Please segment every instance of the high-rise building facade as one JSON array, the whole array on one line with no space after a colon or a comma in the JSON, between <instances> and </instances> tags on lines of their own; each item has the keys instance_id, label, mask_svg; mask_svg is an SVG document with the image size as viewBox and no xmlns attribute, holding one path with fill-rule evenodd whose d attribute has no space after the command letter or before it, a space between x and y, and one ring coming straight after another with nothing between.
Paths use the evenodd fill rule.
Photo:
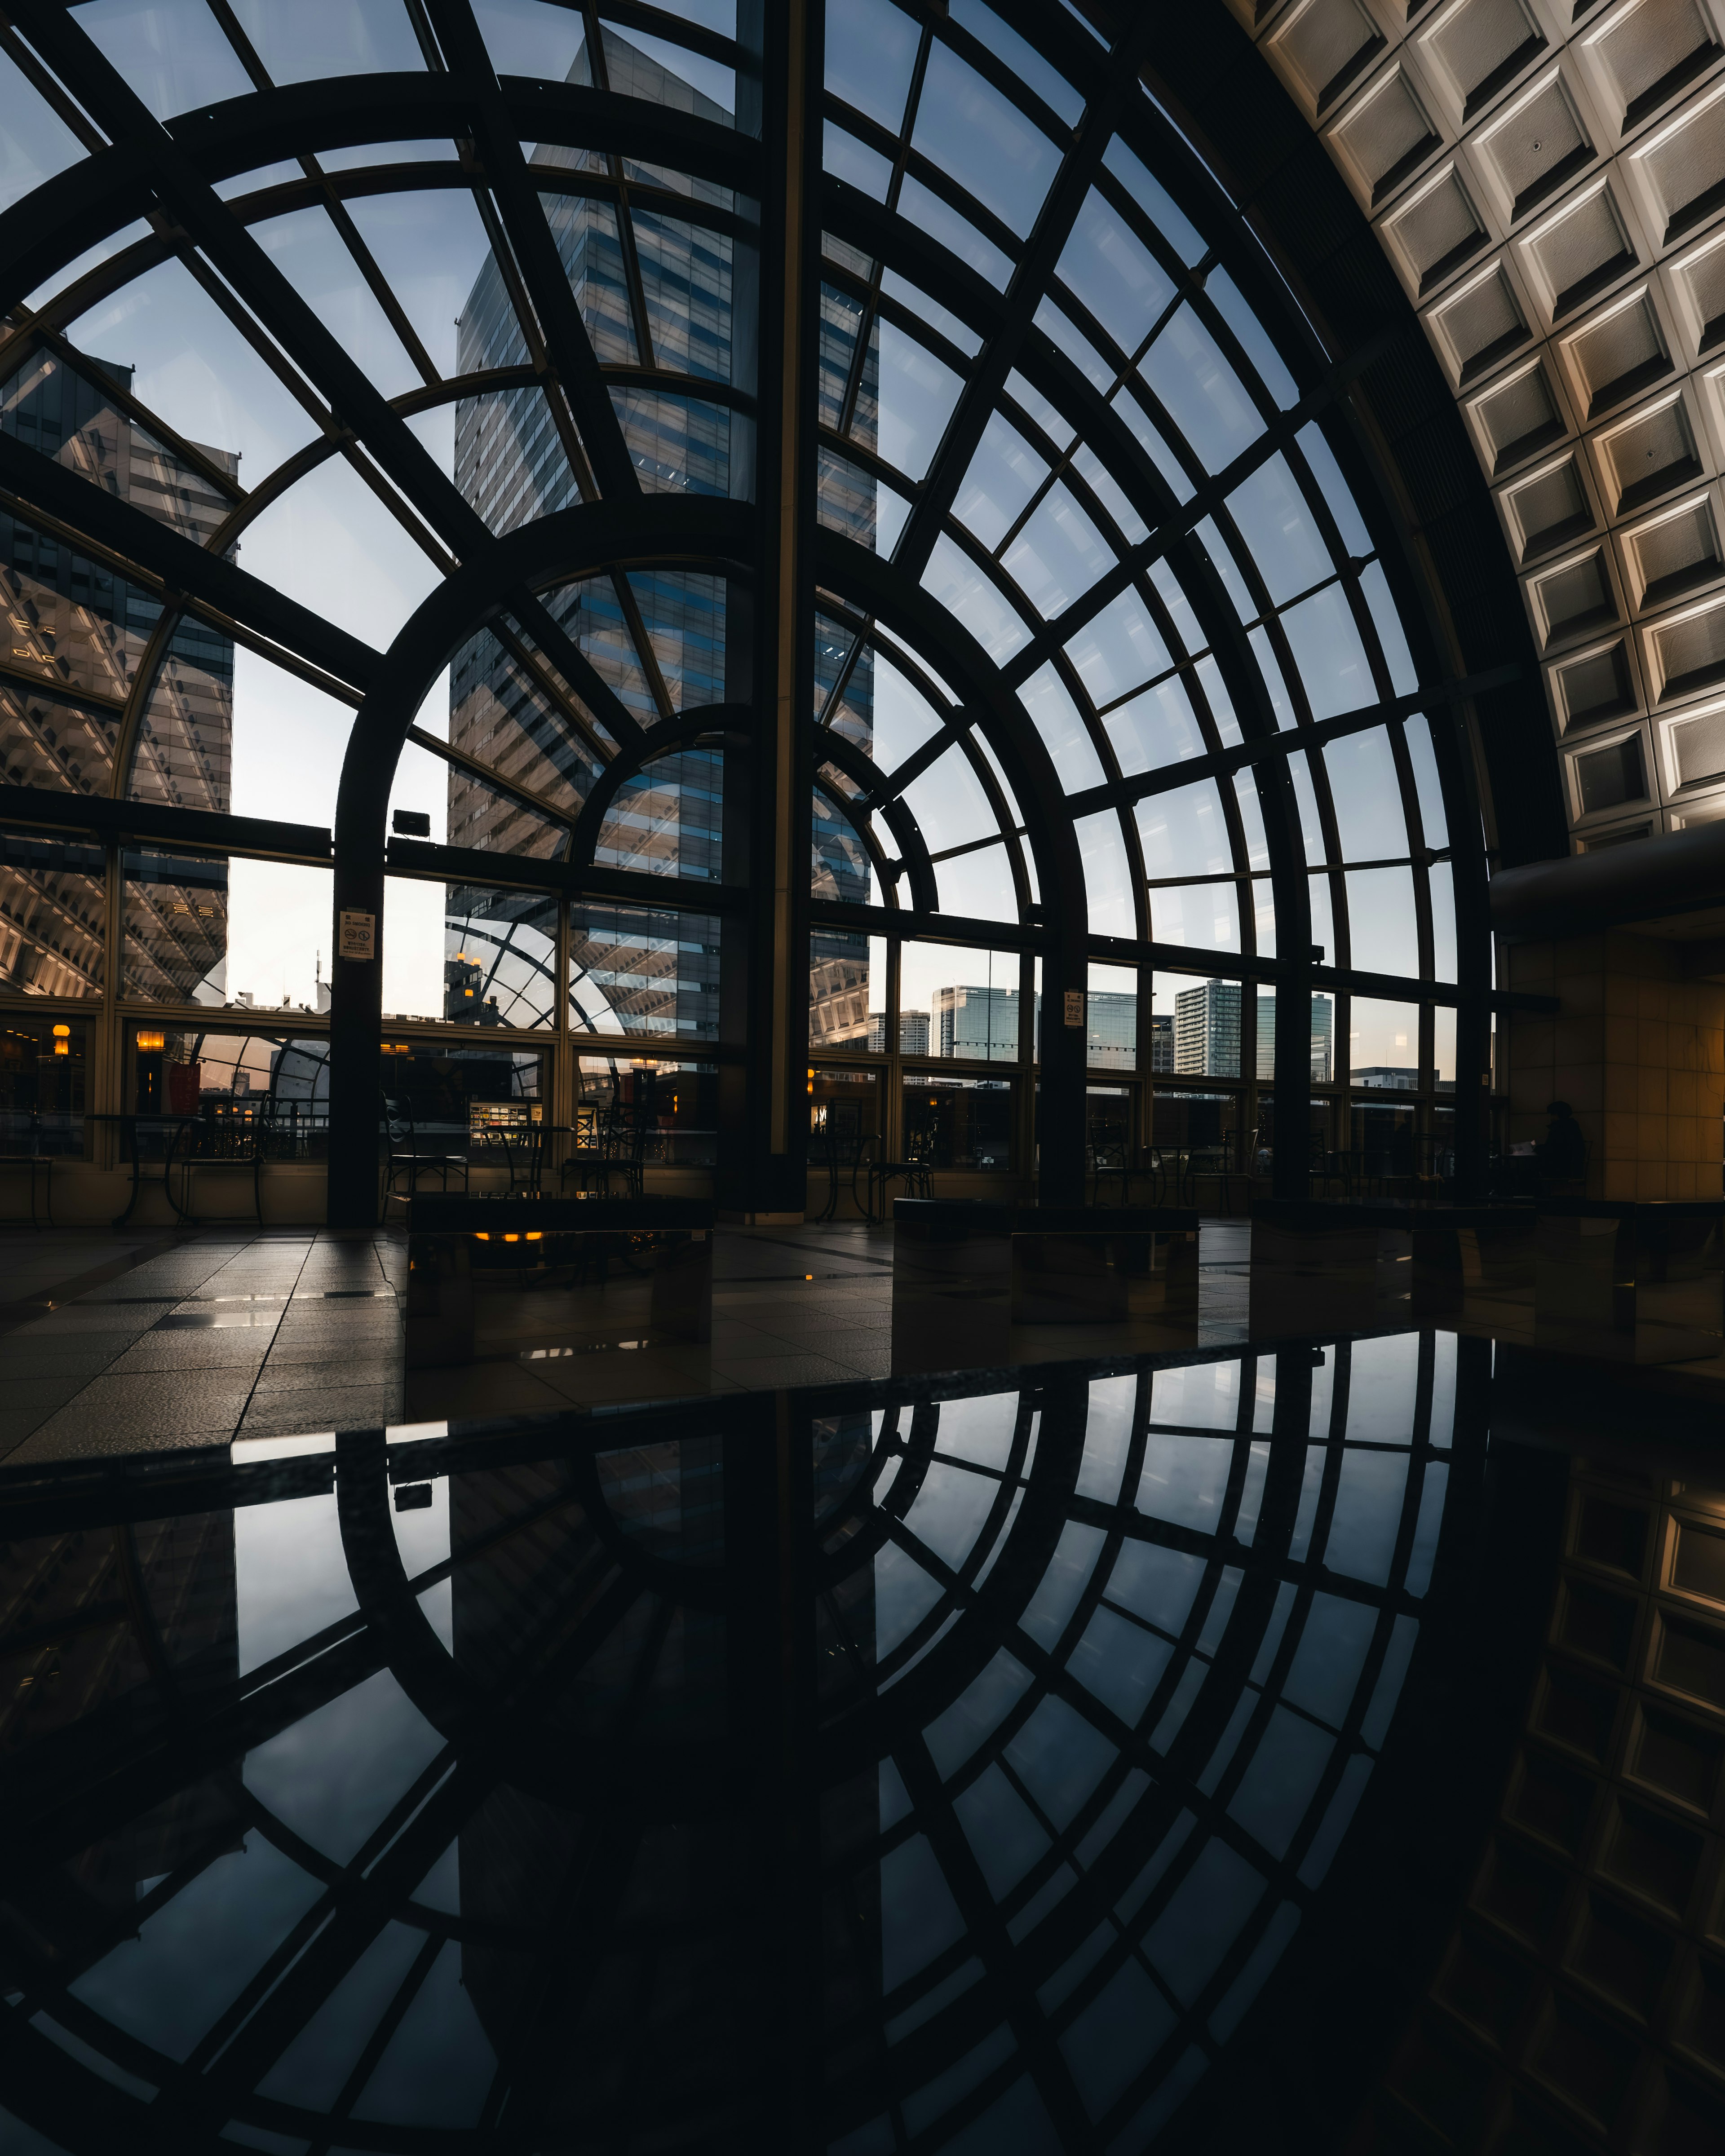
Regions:
<instances>
[{"instance_id":1,"label":"high-rise building facade","mask_svg":"<svg viewBox=\"0 0 1725 2156\"><path fill-rule=\"evenodd\" d=\"M1176 994L1173 1022L1173 1069L1176 1073L1236 1077L1240 1075L1241 988L1239 983L1210 981ZM1257 998L1257 1041L1254 1070L1260 1082L1274 1080L1276 1000L1274 995L1260 992Z\"/></svg>"},{"instance_id":2,"label":"high-rise building facade","mask_svg":"<svg viewBox=\"0 0 1725 2156\"><path fill-rule=\"evenodd\" d=\"M1313 996L1311 1000L1311 1075L1313 1083L1327 1084L1332 1081L1333 1067L1334 1000L1328 996Z\"/></svg>"},{"instance_id":3,"label":"high-rise building facade","mask_svg":"<svg viewBox=\"0 0 1725 2156\"><path fill-rule=\"evenodd\" d=\"M927 1055L930 1051L930 1018L927 1012L901 1009L899 1023L899 1053L908 1055ZM869 1016L867 1045L870 1053L879 1054L886 1051L886 1019L884 1014L876 1011Z\"/></svg>"},{"instance_id":4,"label":"high-rise building facade","mask_svg":"<svg viewBox=\"0 0 1725 2156\"><path fill-rule=\"evenodd\" d=\"M942 1057L997 1060L1016 1059L1019 1046L1019 991L989 986L957 985L936 988L930 1029L933 1053Z\"/></svg>"},{"instance_id":5,"label":"high-rise building facade","mask_svg":"<svg viewBox=\"0 0 1725 2156\"><path fill-rule=\"evenodd\" d=\"M8 631L0 650L0 783L224 813L230 809L234 647L232 639L187 617L162 652L131 744L124 737L126 711L162 614L159 599L44 531L0 511L0 571ZM131 368L86 358L76 368L50 350L38 350L0 390L0 430L203 546L230 508L239 460L233 453L187 444L182 456L130 417ZM104 989L103 856L100 847L66 848L10 836L0 846L0 989L72 998ZM225 865L139 850L127 855L121 984L126 994L157 1002L222 1001L226 995L227 878ZM116 762L129 754L131 766L116 788Z\"/></svg>"}]
</instances>

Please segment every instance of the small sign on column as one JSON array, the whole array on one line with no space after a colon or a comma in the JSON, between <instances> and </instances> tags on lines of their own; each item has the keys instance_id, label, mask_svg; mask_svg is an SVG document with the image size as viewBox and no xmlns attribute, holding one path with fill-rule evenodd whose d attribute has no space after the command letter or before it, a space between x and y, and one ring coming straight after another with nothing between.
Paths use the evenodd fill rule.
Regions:
<instances>
[{"instance_id":1,"label":"small sign on column","mask_svg":"<svg viewBox=\"0 0 1725 2156\"><path fill-rule=\"evenodd\" d=\"M1066 991L1065 994L1065 1024L1067 1028L1082 1029L1086 1023L1086 996L1084 991Z\"/></svg>"},{"instance_id":2,"label":"small sign on column","mask_svg":"<svg viewBox=\"0 0 1725 2156\"><path fill-rule=\"evenodd\" d=\"M373 961L376 957L376 916L371 911L343 909L339 915L338 955L342 958L357 961Z\"/></svg>"}]
</instances>

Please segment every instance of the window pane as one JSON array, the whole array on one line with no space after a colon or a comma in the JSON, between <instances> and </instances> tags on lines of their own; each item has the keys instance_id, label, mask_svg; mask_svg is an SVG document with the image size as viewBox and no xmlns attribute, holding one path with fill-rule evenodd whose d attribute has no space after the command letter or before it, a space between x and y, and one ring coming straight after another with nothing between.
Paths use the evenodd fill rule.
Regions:
<instances>
[{"instance_id":1,"label":"window pane","mask_svg":"<svg viewBox=\"0 0 1725 2156\"><path fill-rule=\"evenodd\" d=\"M1142 598L1130 588L1104 607L1065 647L1087 693L1099 708L1110 704L1143 682L1171 669L1173 660Z\"/></svg>"},{"instance_id":2,"label":"window pane","mask_svg":"<svg viewBox=\"0 0 1725 2156\"><path fill-rule=\"evenodd\" d=\"M578 1108L593 1115L609 1111L631 1127L638 1119L646 1128L644 1158L648 1167L712 1167L717 1161L717 1070L712 1065L649 1059L631 1054L628 1058L583 1055L578 1068Z\"/></svg>"},{"instance_id":3,"label":"window pane","mask_svg":"<svg viewBox=\"0 0 1725 2156\"><path fill-rule=\"evenodd\" d=\"M962 385L959 377L924 346L891 322L881 321L879 329L878 443L880 457L913 480L922 478L957 401Z\"/></svg>"},{"instance_id":4,"label":"window pane","mask_svg":"<svg viewBox=\"0 0 1725 2156\"><path fill-rule=\"evenodd\" d=\"M870 939L865 934L814 927L809 938L809 1036L811 1053L826 1046L862 1047L869 1033L870 995L884 993L884 973L878 988L871 988Z\"/></svg>"},{"instance_id":5,"label":"window pane","mask_svg":"<svg viewBox=\"0 0 1725 2156\"><path fill-rule=\"evenodd\" d=\"M1329 743L1322 751L1344 860L1384 860L1404 856L1409 850L1399 783L1387 732L1375 729Z\"/></svg>"},{"instance_id":6,"label":"window pane","mask_svg":"<svg viewBox=\"0 0 1725 2156\"><path fill-rule=\"evenodd\" d=\"M1418 1006L1357 997L1351 1001L1349 1036L1349 1075L1353 1085L1399 1091L1416 1091L1418 1081Z\"/></svg>"},{"instance_id":7,"label":"window pane","mask_svg":"<svg viewBox=\"0 0 1725 2156\"><path fill-rule=\"evenodd\" d=\"M1009 1172L1013 1166L1013 1087L1012 1081L971 1080L943 1074L906 1074L903 1084L902 1106L904 1140L907 1157L935 1169L983 1169Z\"/></svg>"},{"instance_id":8,"label":"window pane","mask_svg":"<svg viewBox=\"0 0 1725 2156\"><path fill-rule=\"evenodd\" d=\"M1102 194L1093 189L1086 199L1059 264L1058 275L1130 358L1175 293L1173 281Z\"/></svg>"},{"instance_id":9,"label":"window pane","mask_svg":"<svg viewBox=\"0 0 1725 2156\"><path fill-rule=\"evenodd\" d=\"M918 42L918 30L914 22L885 0L847 0L847 5L830 10L825 36L825 82L829 90L896 135L901 126Z\"/></svg>"},{"instance_id":10,"label":"window pane","mask_svg":"<svg viewBox=\"0 0 1725 2156\"><path fill-rule=\"evenodd\" d=\"M999 546L1048 473L1048 465L1001 413L992 414L981 442L957 494L953 513L990 552Z\"/></svg>"},{"instance_id":11,"label":"window pane","mask_svg":"<svg viewBox=\"0 0 1725 2156\"><path fill-rule=\"evenodd\" d=\"M102 849L0 830L0 989L28 995L80 998L100 993L104 984L105 875Z\"/></svg>"},{"instance_id":12,"label":"window pane","mask_svg":"<svg viewBox=\"0 0 1725 2156\"><path fill-rule=\"evenodd\" d=\"M1340 586L1332 586L1284 613L1282 620L1315 721L1368 707L1377 701L1376 691L1351 611Z\"/></svg>"},{"instance_id":13,"label":"window pane","mask_svg":"<svg viewBox=\"0 0 1725 2156\"><path fill-rule=\"evenodd\" d=\"M1417 926L1412 874L1408 868L1350 871L1347 877L1351 964L1360 971L1413 976L1419 974Z\"/></svg>"},{"instance_id":14,"label":"window pane","mask_svg":"<svg viewBox=\"0 0 1725 2156\"><path fill-rule=\"evenodd\" d=\"M1060 783L1068 793L1103 783L1104 771L1088 730L1052 661L1040 668L1019 690L1019 696L1049 751Z\"/></svg>"},{"instance_id":15,"label":"window pane","mask_svg":"<svg viewBox=\"0 0 1725 2156\"><path fill-rule=\"evenodd\" d=\"M937 853L998 833L999 824L981 780L963 746L956 742L905 790L903 797L931 852Z\"/></svg>"},{"instance_id":16,"label":"window pane","mask_svg":"<svg viewBox=\"0 0 1725 2156\"><path fill-rule=\"evenodd\" d=\"M1228 498L1227 507L1273 603L1279 607L1333 573L1334 567L1312 516L1284 459L1278 454L1254 473Z\"/></svg>"},{"instance_id":17,"label":"window pane","mask_svg":"<svg viewBox=\"0 0 1725 2156\"><path fill-rule=\"evenodd\" d=\"M125 854L121 960L123 993L151 1002L226 1004L229 901L228 863L223 859L133 850Z\"/></svg>"},{"instance_id":18,"label":"window pane","mask_svg":"<svg viewBox=\"0 0 1725 2156\"><path fill-rule=\"evenodd\" d=\"M938 863L936 872L942 912L982 920L1018 921L1019 907L1007 847L1000 843Z\"/></svg>"},{"instance_id":19,"label":"window pane","mask_svg":"<svg viewBox=\"0 0 1725 2156\"><path fill-rule=\"evenodd\" d=\"M1136 938L1139 932L1133 883L1117 812L1111 810L1076 820L1075 826L1081 848L1087 895L1090 931L1093 933Z\"/></svg>"},{"instance_id":20,"label":"window pane","mask_svg":"<svg viewBox=\"0 0 1725 2156\"><path fill-rule=\"evenodd\" d=\"M386 887L385 998L393 1016L438 1019L455 1024L529 1029L551 1026L556 1019L556 899L543 894L493 891L464 884L420 884L408 879L388 879ZM429 934L439 892L442 901L441 933L434 942ZM404 929L407 948L391 961L397 921Z\"/></svg>"},{"instance_id":21,"label":"window pane","mask_svg":"<svg viewBox=\"0 0 1725 2156\"><path fill-rule=\"evenodd\" d=\"M1147 876L1153 880L1230 873L1235 865L1217 782L1206 779L1142 799L1135 806ZM1153 909L1159 894L1153 894Z\"/></svg>"},{"instance_id":22,"label":"window pane","mask_svg":"<svg viewBox=\"0 0 1725 2156\"><path fill-rule=\"evenodd\" d=\"M712 916L627 907L606 907L580 902L571 907L570 1023L578 1031L713 1038L718 1032L719 921Z\"/></svg>"},{"instance_id":23,"label":"window pane","mask_svg":"<svg viewBox=\"0 0 1725 2156\"><path fill-rule=\"evenodd\" d=\"M1021 238L1028 234L1060 161L1055 146L1025 116L944 44L937 41L931 46L912 141L915 147L938 165Z\"/></svg>"},{"instance_id":24,"label":"window pane","mask_svg":"<svg viewBox=\"0 0 1725 2156\"><path fill-rule=\"evenodd\" d=\"M81 1116L93 1101L86 1092L92 1042L91 1022L83 1019L59 1019L10 1011L0 1028L0 1150L10 1153L81 1154L83 1148Z\"/></svg>"},{"instance_id":25,"label":"window pane","mask_svg":"<svg viewBox=\"0 0 1725 2156\"><path fill-rule=\"evenodd\" d=\"M1086 1058L1090 1067L1132 1071L1137 1068L1137 1036L1139 976L1134 968L1089 966L1086 1006Z\"/></svg>"},{"instance_id":26,"label":"window pane","mask_svg":"<svg viewBox=\"0 0 1725 2156\"><path fill-rule=\"evenodd\" d=\"M1229 883L1159 887L1150 892L1151 939L1209 950L1237 952L1240 947L1238 901L1235 885Z\"/></svg>"},{"instance_id":27,"label":"window pane","mask_svg":"<svg viewBox=\"0 0 1725 2156\"><path fill-rule=\"evenodd\" d=\"M997 665L1004 665L1029 640L1029 631L1019 613L998 586L951 538L944 536L934 545L922 585L950 610Z\"/></svg>"},{"instance_id":28,"label":"window pane","mask_svg":"<svg viewBox=\"0 0 1725 2156\"><path fill-rule=\"evenodd\" d=\"M1259 436L1263 423L1237 376L1189 306L1182 306L1157 338L1140 367L1144 378L1209 472L1217 474Z\"/></svg>"},{"instance_id":29,"label":"window pane","mask_svg":"<svg viewBox=\"0 0 1725 2156\"><path fill-rule=\"evenodd\" d=\"M1183 681L1175 675L1110 711L1102 721L1124 774L1128 776L1203 755L1204 741Z\"/></svg>"},{"instance_id":30,"label":"window pane","mask_svg":"<svg viewBox=\"0 0 1725 2156\"><path fill-rule=\"evenodd\" d=\"M929 1054L941 1058L1015 1061L1019 1047L1021 960L1017 953L906 942L902 947L901 1012L927 1014L929 1020Z\"/></svg>"}]
</instances>

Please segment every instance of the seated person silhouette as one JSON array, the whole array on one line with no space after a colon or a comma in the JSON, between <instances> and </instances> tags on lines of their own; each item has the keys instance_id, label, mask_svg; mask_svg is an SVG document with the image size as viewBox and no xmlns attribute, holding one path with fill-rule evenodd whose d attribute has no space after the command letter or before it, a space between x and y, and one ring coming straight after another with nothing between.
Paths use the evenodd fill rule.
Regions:
<instances>
[{"instance_id":1,"label":"seated person silhouette","mask_svg":"<svg viewBox=\"0 0 1725 2156\"><path fill-rule=\"evenodd\" d=\"M1567 1101L1554 1101L1547 1106L1548 1128L1546 1137L1537 1147L1542 1185L1547 1191L1581 1185L1585 1178L1588 1147L1585 1134Z\"/></svg>"}]
</instances>

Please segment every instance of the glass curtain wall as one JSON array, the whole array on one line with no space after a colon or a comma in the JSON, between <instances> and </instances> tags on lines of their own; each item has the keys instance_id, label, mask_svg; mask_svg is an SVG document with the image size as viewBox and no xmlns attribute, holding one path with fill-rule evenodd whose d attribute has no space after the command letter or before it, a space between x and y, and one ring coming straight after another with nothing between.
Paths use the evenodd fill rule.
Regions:
<instances>
[{"instance_id":1,"label":"glass curtain wall","mask_svg":"<svg viewBox=\"0 0 1725 2156\"><path fill-rule=\"evenodd\" d=\"M792 814L808 859L809 1083L872 1073L874 1142L957 1173L1033 1168L1041 1041L1052 1022L1083 1028L1095 1148L1200 1147L1235 1169L1274 1157L1289 1010L1310 1000L1309 1094L1280 1130L1320 1176L1442 1172L1453 1154L1457 1014L1486 970L1457 924L1484 875L1459 711L1330 353L1155 89L1148 28L1110 40L1065 7L855 0L824 11L819 249L798 362L809 374L813 661L798 689L811 787ZM625 30L565 6L128 7L24 9L6 52L21 151L8 184L0 397L10 655L0 665L5 775L35 819L0 834L0 1007L90 1028L85 1098L128 1112L138 1033L218 1008L225 1032L324 1038L334 946L327 837L353 716L424 602L555 518L655 502L749 516L755 488L753 142L729 6L633 8ZM381 940L383 1031L418 1060L533 1069L543 1116L562 1126L626 1071L704 1072L702 1123L723 1122L721 1071L749 1048L726 1004L727 951L752 905L742 849L752 593L711 542L645 549L618 537L602 570L527 569L505 601L465 619L394 762ZM1045 1011L1040 969L1071 902L1043 883L1064 847L1081 863L1089 992ZM80 207L80 167L109 143L149 136L151 178ZM91 800L131 814L91 835ZM295 85L297 118L261 128Z\"/></svg>"}]
</instances>

